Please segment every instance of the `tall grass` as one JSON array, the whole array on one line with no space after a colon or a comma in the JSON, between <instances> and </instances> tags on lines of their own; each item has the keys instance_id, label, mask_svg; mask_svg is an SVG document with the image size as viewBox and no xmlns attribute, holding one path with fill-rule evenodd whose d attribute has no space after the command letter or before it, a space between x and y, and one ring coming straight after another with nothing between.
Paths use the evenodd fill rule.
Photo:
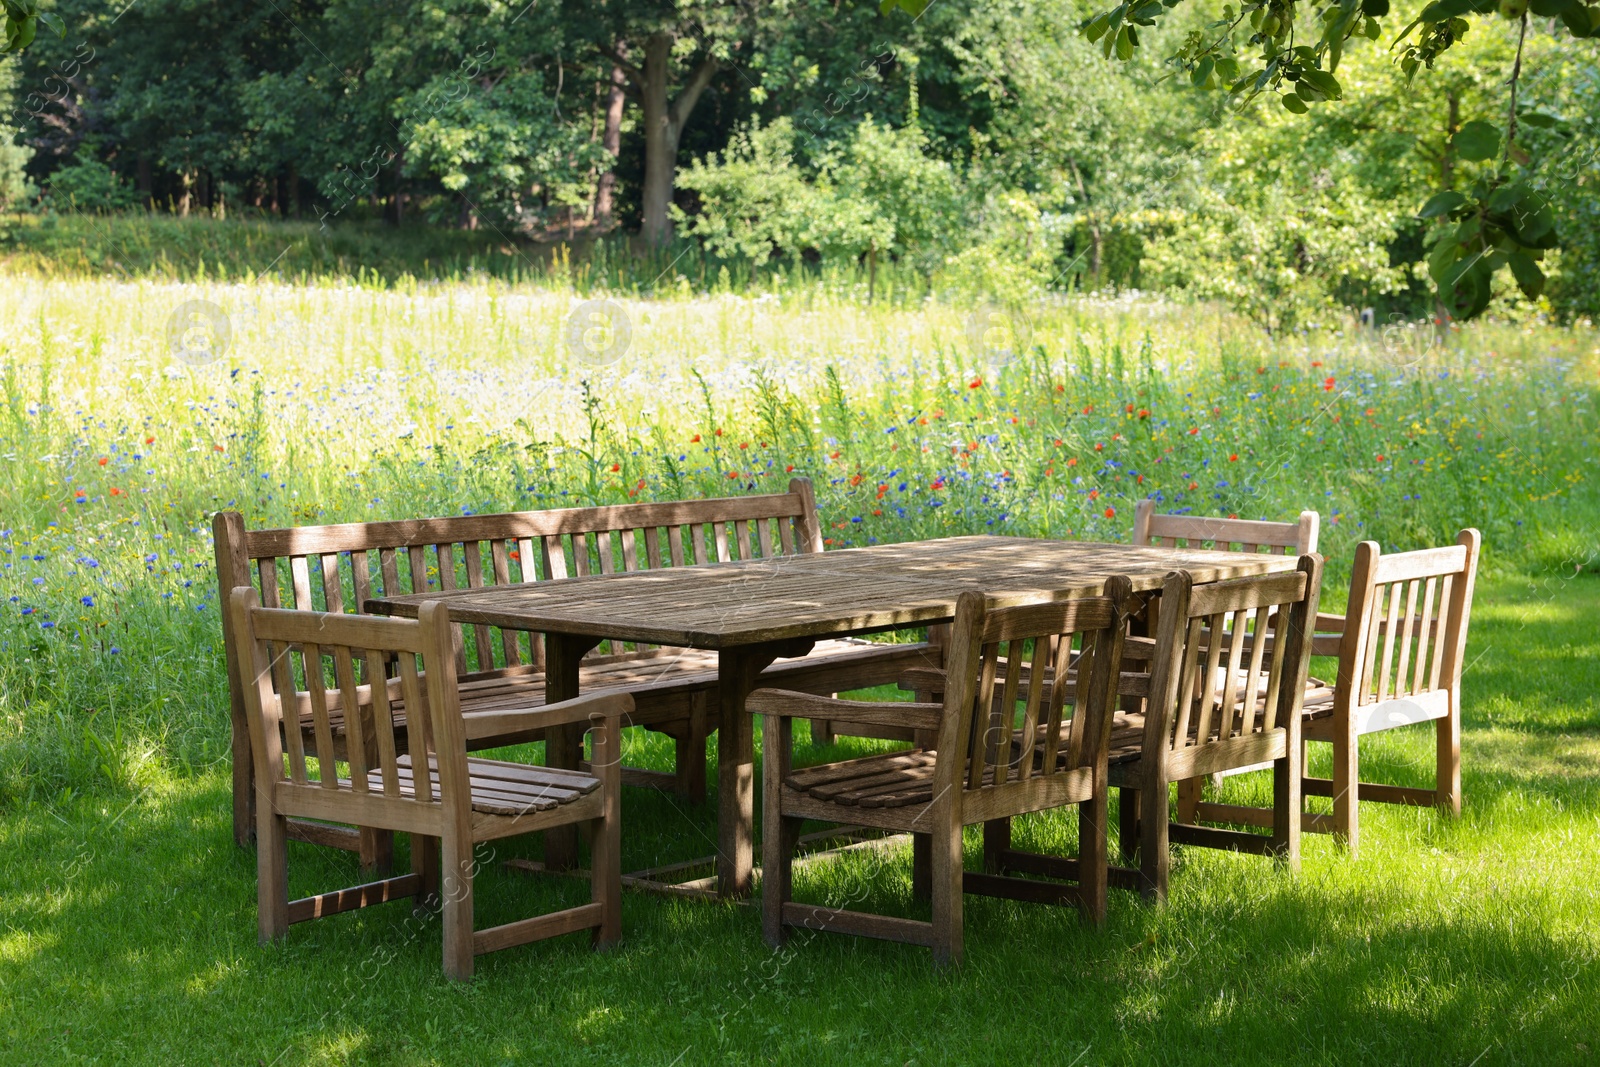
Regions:
<instances>
[{"instance_id":1,"label":"tall grass","mask_svg":"<svg viewBox=\"0 0 1600 1067\"><path fill-rule=\"evenodd\" d=\"M575 281L369 282L12 280L0 300L0 647L0 806L105 786L225 758L226 706L208 518L218 508L239 507L252 525L299 524L774 491L799 474L815 480L831 547L982 531L1126 541L1134 502L1150 496L1165 510L1289 519L1307 506L1321 511L1334 583L1354 541L1371 537L1396 548L1450 540L1463 524L1483 528L1492 561L1546 569L1592 564L1599 502L1596 335L1552 328L1467 327L1438 342L1425 330L1343 331L1272 340L1219 311L1152 300L1063 298L1008 311L927 296L866 304L846 281L774 285L760 295L725 293L668 269L649 298L612 296L610 337L629 336L617 361L598 365L573 352L572 318L589 289ZM195 367L174 357L167 320L183 303L210 300L227 314L229 338L221 359Z\"/></svg>"}]
</instances>

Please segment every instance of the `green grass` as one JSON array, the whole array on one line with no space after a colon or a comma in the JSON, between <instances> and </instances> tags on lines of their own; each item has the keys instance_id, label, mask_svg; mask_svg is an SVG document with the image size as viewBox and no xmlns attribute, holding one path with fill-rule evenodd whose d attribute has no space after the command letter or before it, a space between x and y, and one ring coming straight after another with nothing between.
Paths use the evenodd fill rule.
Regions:
<instances>
[{"instance_id":1,"label":"green grass","mask_svg":"<svg viewBox=\"0 0 1600 1067\"><path fill-rule=\"evenodd\" d=\"M1600 1044L1596 834L1600 803L1600 579L1585 576L1536 588L1505 580L1481 585L1466 686L1465 811L1458 823L1429 810L1363 806L1364 857L1353 863L1326 838L1308 837L1303 872L1294 878L1261 859L1180 849L1167 908L1114 892L1107 927L1086 929L1070 911L968 897L966 966L935 974L925 951L834 935L800 936L777 956L761 943L757 911L627 894L621 950L596 957L580 937L483 957L471 987L453 987L440 975L438 924L416 922L402 903L294 928L283 946L255 944L253 857L229 839L226 774L219 770L154 782L138 793L16 812L0 826L0 1060L9 1063L143 1062L224 1063L783 1062L806 1063L1006 1062L1587 1063ZM706 850L714 809L632 789L625 795L624 861L631 867ZM911 916L908 847L814 867L798 879L798 896L817 901L864 898L863 905ZM582 897L583 885L489 865L480 882L480 922L501 921ZM1432 737L1425 729L1366 741L1366 767L1391 781L1425 784ZM290 855L291 889L304 893L355 880L353 858L297 844ZM1071 837L1070 816L1025 819L1018 832L1028 846L1057 846ZM1227 783L1238 797L1264 791L1261 774ZM502 854L537 853L537 844L510 842Z\"/></svg>"},{"instance_id":2,"label":"green grass","mask_svg":"<svg viewBox=\"0 0 1600 1067\"><path fill-rule=\"evenodd\" d=\"M0 814L0 1062L390 1063L563 1061L1178 1062L1581 1063L1597 1045L1600 780L1599 350L1594 331L1481 324L1451 333L1332 331L1271 339L1217 310L1143 298L1041 301L1005 312L910 288L869 304L851 278L773 280L742 296L680 264L619 295L591 275L429 282L423 273L373 268L253 282L237 256L225 273L97 276L71 263L0 288ZM208 517L235 506L257 527L771 491L801 473L815 480L831 546L985 531L1126 541L1134 503L1282 521L1311 506L1324 514L1325 604L1339 604L1354 542L1373 537L1388 551L1449 542L1462 524L1482 527L1487 549L1467 659L1464 817L1368 805L1359 863L1313 837L1297 879L1253 858L1184 851L1164 910L1118 895L1102 932L1063 911L970 898L966 967L935 975L923 950L823 935L772 956L749 909L628 896L625 948L596 958L576 939L486 957L469 989L440 977L438 929L393 906L295 928L285 946L255 946L253 855L230 844L225 695ZM714 809L633 790L625 798L624 861L631 869L710 853ZM906 848L809 869L799 895L915 915ZM565 339L577 304L607 291L632 331L624 359L600 368L573 358ZM488 865L480 921L506 921L581 895L582 887ZM166 323L190 300L213 301L230 319L223 358L197 367L173 358ZM1430 733L1371 740L1364 765L1403 784L1427 784ZM295 845L291 890L305 894L353 882L353 858ZM124 219L122 236L172 260L188 241L238 242L247 231L146 233ZM1067 847L1071 815L1026 820L1018 834L1035 847ZM664 739L638 737L637 761L667 767ZM1226 783L1239 801L1265 797L1260 774ZM511 842L497 856L538 853L537 842Z\"/></svg>"}]
</instances>

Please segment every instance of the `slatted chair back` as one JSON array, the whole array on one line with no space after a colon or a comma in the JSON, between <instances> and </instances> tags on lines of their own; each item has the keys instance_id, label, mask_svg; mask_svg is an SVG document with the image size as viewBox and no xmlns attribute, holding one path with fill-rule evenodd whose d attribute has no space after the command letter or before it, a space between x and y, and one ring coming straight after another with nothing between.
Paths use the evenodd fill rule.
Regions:
<instances>
[{"instance_id":1,"label":"slatted chair back","mask_svg":"<svg viewBox=\"0 0 1600 1067\"><path fill-rule=\"evenodd\" d=\"M236 511L219 513L215 521L219 579L223 591L248 583L258 589L264 606L360 614L367 598L739 560L764 559L823 550L810 481L794 478L787 493L731 498L250 531ZM526 634L473 625L457 656L457 672L543 670L543 644ZM602 646L596 656L638 649Z\"/></svg>"},{"instance_id":2,"label":"slatted chair back","mask_svg":"<svg viewBox=\"0 0 1600 1067\"><path fill-rule=\"evenodd\" d=\"M319 817L402 828L416 805L472 804L467 775L465 736L454 674L455 642L442 605L426 605L422 622L261 607L254 590L241 590L232 607L246 665L246 699L258 788L270 790L285 782L300 792L319 791L327 798ZM348 737L344 772L332 759L317 759L317 753L333 753L334 713L339 711ZM309 707L317 748L308 754L300 729L280 729L285 716L297 722ZM408 741L398 737L392 701L403 696L408 714L410 759L402 758ZM368 686L358 680L357 665L366 662L368 677L383 678L392 663L395 679Z\"/></svg>"},{"instance_id":3,"label":"slatted chair back","mask_svg":"<svg viewBox=\"0 0 1600 1067\"><path fill-rule=\"evenodd\" d=\"M1302 511L1296 523L1286 523L1188 515L1156 514L1153 500L1146 499L1138 502L1135 511L1133 544L1172 547L1202 547L1256 553L1264 550L1270 553L1301 556L1316 552L1320 520L1319 513L1311 510Z\"/></svg>"},{"instance_id":4,"label":"slatted chair back","mask_svg":"<svg viewBox=\"0 0 1600 1067\"><path fill-rule=\"evenodd\" d=\"M1161 757L1167 764L1166 780L1189 778L1282 757L1292 724L1298 724L1322 565L1320 556L1305 555L1294 572L1258 576L1195 586L1187 571L1170 574L1164 583L1145 731L1144 758Z\"/></svg>"},{"instance_id":5,"label":"slatted chair back","mask_svg":"<svg viewBox=\"0 0 1600 1067\"><path fill-rule=\"evenodd\" d=\"M951 640L944 715L938 741L940 788L962 789L968 794L1019 789L1031 785L1048 794L1052 776L1083 777L1104 764L1111 719L1109 693L1119 668L1125 616L1120 604L1132 590L1127 578L1109 581L1105 596L1014 606L996 606L979 593L967 592L959 600ZM1068 679L1066 684L1054 685L1047 679Z\"/></svg>"},{"instance_id":6,"label":"slatted chair back","mask_svg":"<svg viewBox=\"0 0 1600 1067\"><path fill-rule=\"evenodd\" d=\"M1383 709L1393 724L1445 717L1455 710L1481 540L1477 529L1462 530L1455 545L1396 554L1382 554L1376 542L1366 541L1357 545L1334 701L1354 713L1373 705L1390 705Z\"/></svg>"}]
</instances>

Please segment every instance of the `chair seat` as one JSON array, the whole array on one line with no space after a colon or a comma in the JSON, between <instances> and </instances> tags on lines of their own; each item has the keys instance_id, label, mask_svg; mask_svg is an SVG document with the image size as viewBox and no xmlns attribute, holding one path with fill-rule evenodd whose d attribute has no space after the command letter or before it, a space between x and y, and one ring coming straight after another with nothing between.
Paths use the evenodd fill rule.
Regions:
<instances>
[{"instance_id":1,"label":"chair seat","mask_svg":"<svg viewBox=\"0 0 1600 1067\"><path fill-rule=\"evenodd\" d=\"M932 800L936 753L928 750L912 750L856 759L794 771L784 781L786 787L815 799L841 805L868 808L900 807L928 803Z\"/></svg>"},{"instance_id":2,"label":"chair seat","mask_svg":"<svg viewBox=\"0 0 1600 1067\"><path fill-rule=\"evenodd\" d=\"M516 816L536 811L546 811L572 802L595 791L601 783L599 778L586 773L486 759L468 758L467 763L473 810L488 814ZM397 759L398 784L401 795L409 797L416 795L412 756L404 755ZM381 771L373 770L368 775L369 789L380 793L384 786ZM429 757L429 766L434 771L432 788L437 793L437 759Z\"/></svg>"}]
</instances>

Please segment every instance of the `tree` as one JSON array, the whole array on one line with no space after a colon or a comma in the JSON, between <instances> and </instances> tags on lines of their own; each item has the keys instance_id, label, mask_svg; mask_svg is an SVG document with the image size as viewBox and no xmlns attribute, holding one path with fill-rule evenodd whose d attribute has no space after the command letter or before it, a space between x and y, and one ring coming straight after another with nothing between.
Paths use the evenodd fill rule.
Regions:
<instances>
[{"instance_id":1,"label":"tree","mask_svg":"<svg viewBox=\"0 0 1600 1067\"><path fill-rule=\"evenodd\" d=\"M729 64L768 13L768 4L729 2L678 3L673 0L608 0L602 3L581 3L568 10L569 23L589 27L591 44L621 72L627 87L626 95L641 112L645 148L641 236L651 246L668 242L672 233L671 207L676 178L678 148L685 127L713 78Z\"/></svg>"}]
</instances>

